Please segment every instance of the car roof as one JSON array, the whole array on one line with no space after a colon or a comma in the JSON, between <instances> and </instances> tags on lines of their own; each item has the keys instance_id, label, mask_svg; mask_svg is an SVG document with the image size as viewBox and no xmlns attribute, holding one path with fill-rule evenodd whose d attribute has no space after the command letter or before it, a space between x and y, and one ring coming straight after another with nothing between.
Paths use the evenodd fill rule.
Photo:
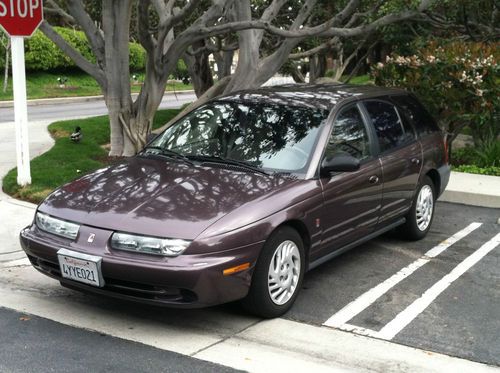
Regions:
<instances>
[{"instance_id":1,"label":"car roof","mask_svg":"<svg viewBox=\"0 0 500 373\"><path fill-rule=\"evenodd\" d=\"M271 103L284 105L317 108L330 111L336 105L342 101L355 97L361 98L368 97L374 97L395 94L408 94L404 90L382 87L371 85L363 85L341 84L329 83L331 84L290 84L284 85L263 87L256 89L239 91L218 97L217 101L249 102L260 103Z\"/></svg>"}]
</instances>

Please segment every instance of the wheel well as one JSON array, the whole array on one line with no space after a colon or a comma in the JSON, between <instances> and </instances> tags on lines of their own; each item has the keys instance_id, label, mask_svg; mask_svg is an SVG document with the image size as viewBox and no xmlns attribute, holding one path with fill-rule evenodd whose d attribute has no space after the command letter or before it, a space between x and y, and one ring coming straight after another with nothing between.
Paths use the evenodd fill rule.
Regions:
<instances>
[{"instance_id":1,"label":"wheel well","mask_svg":"<svg viewBox=\"0 0 500 373\"><path fill-rule=\"evenodd\" d=\"M302 239L304 245L306 262L307 264L309 261L309 252L311 244L311 240L309 232L306 226L302 221L298 220L290 220L281 224L280 227L284 226L288 226L294 229L298 232ZM306 269L307 271L307 266Z\"/></svg>"},{"instance_id":2,"label":"wheel well","mask_svg":"<svg viewBox=\"0 0 500 373\"><path fill-rule=\"evenodd\" d=\"M426 175L431 179L434 185L436 195L438 195L440 191L441 182L439 173L434 169L429 170Z\"/></svg>"}]
</instances>

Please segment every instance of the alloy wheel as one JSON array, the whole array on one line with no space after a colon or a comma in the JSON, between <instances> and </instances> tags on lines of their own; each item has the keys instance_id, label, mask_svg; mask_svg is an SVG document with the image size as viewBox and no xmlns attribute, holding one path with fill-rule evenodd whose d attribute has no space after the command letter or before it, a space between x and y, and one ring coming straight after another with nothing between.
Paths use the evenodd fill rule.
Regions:
<instances>
[{"instance_id":1,"label":"alloy wheel","mask_svg":"<svg viewBox=\"0 0 500 373\"><path fill-rule=\"evenodd\" d=\"M274 253L269 266L268 277L268 288L269 294L273 303L278 305L282 305L288 302L292 297L296 290L300 275L300 270L301 262L299 249L295 243L291 240L286 240L278 246Z\"/></svg>"},{"instance_id":2,"label":"alloy wheel","mask_svg":"<svg viewBox=\"0 0 500 373\"><path fill-rule=\"evenodd\" d=\"M416 219L418 230L425 231L428 227L432 218L433 208L434 201L432 188L428 185L424 185L420 190L416 203Z\"/></svg>"}]
</instances>

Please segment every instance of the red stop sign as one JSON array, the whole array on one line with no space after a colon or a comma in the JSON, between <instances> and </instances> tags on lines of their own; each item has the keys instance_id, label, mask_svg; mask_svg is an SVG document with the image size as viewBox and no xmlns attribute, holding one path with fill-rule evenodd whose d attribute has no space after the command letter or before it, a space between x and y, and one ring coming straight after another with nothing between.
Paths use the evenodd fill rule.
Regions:
<instances>
[{"instance_id":1,"label":"red stop sign","mask_svg":"<svg viewBox=\"0 0 500 373\"><path fill-rule=\"evenodd\" d=\"M43 7L42 0L0 0L0 24L10 36L31 36L41 23L43 19Z\"/></svg>"}]
</instances>

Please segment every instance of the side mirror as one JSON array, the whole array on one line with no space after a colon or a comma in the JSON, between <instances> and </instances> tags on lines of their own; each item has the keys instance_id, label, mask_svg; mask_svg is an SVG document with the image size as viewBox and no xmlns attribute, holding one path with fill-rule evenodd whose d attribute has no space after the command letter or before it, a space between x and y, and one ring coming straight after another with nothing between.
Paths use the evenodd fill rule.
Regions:
<instances>
[{"instance_id":1,"label":"side mirror","mask_svg":"<svg viewBox=\"0 0 500 373\"><path fill-rule=\"evenodd\" d=\"M328 174L332 172L350 172L358 170L360 167L360 161L352 156L346 153L340 153L328 158L324 158L321 164L321 174Z\"/></svg>"}]
</instances>

